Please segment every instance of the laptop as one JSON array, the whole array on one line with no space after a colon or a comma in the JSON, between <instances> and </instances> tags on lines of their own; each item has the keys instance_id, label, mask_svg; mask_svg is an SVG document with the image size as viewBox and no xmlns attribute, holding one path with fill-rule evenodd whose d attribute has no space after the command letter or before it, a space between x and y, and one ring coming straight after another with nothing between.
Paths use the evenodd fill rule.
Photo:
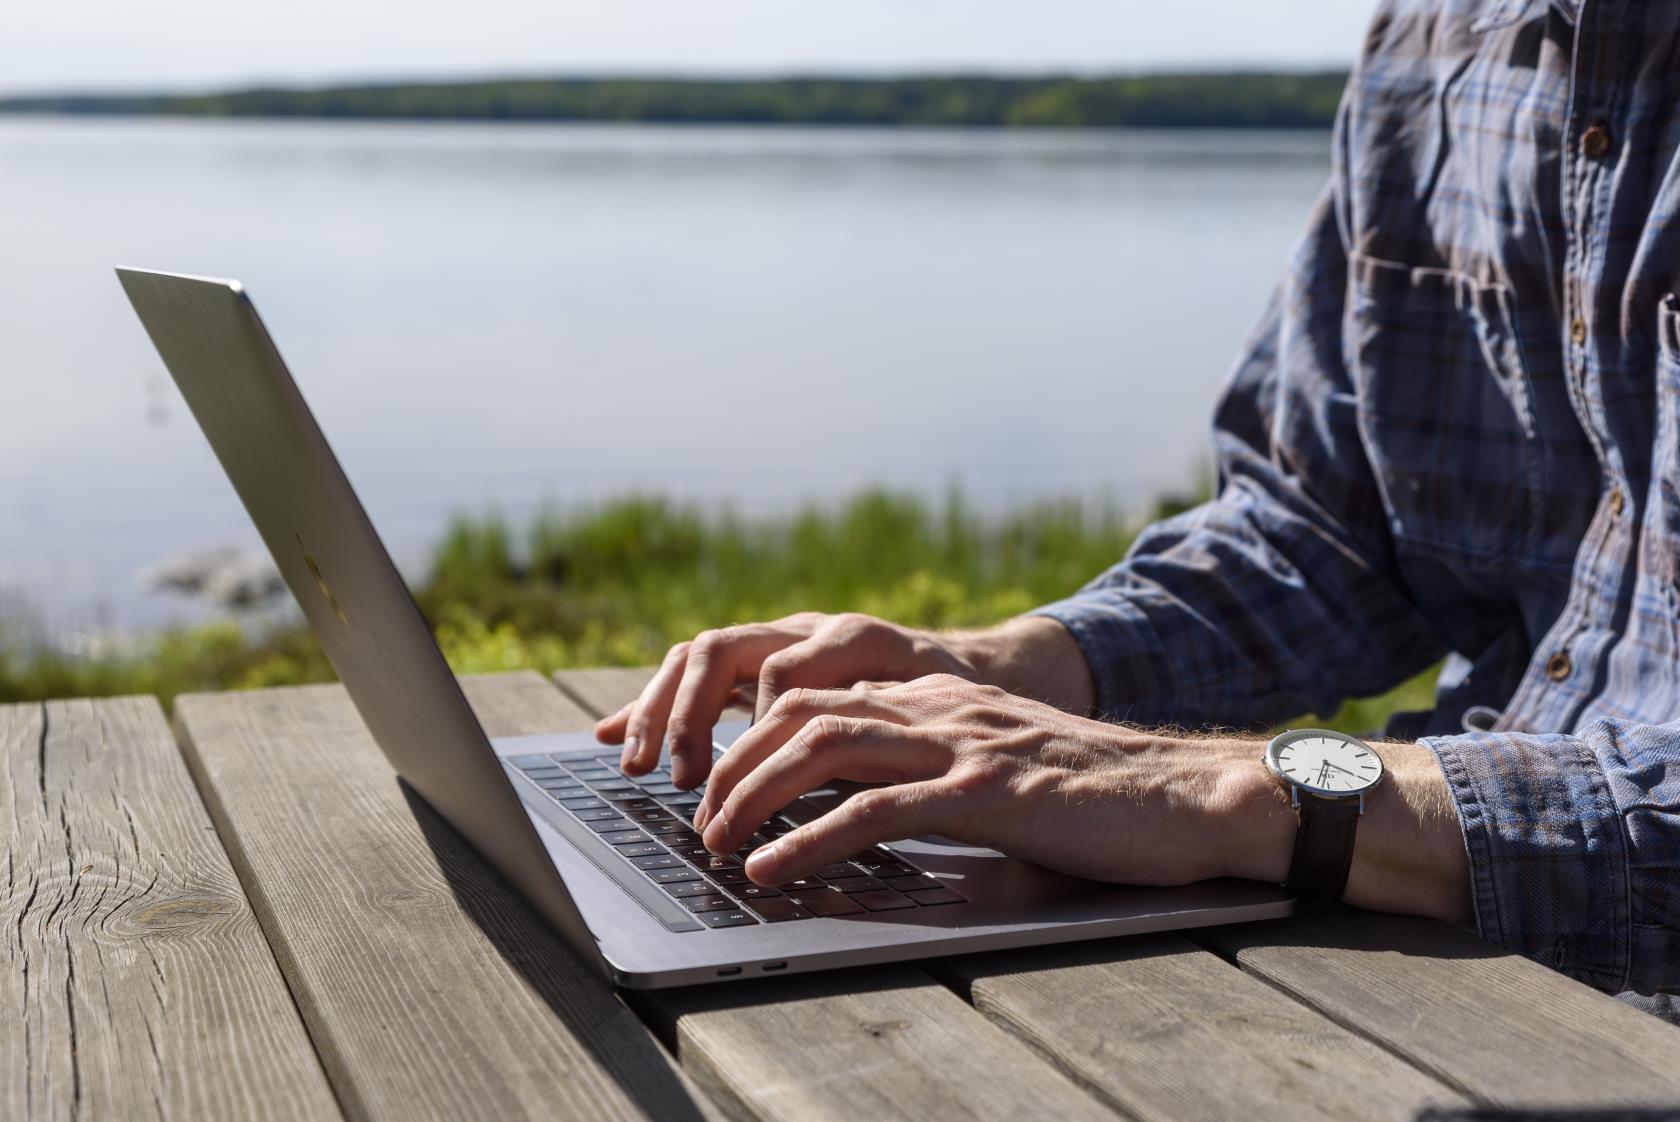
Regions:
<instances>
[{"instance_id":1,"label":"laptop","mask_svg":"<svg viewBox=\"0 0 1680 1122\"><path fill-rule=\"evenodd\" d=\"M1279 887L1229 879L1169 889L1115 886L1073 878L997 852L931 836L894 841L775 889L753 885L742 872L743 854L710 855L691 824L700 792L677 789L664 768L634 779L618 772L617 755L583 733L490 739L475 717L419 610L239 282L125 268L117 271L127 295L379 747L400 777L509 880L561 937L616 984L633 988L667 987L1280 917L1292 912L1292 901ZM765 824L751 844L762 844L837 805L847 792L824 788L799 799ZM720 755L745 724L714 729Z\"/></svg>"}]
</instances>

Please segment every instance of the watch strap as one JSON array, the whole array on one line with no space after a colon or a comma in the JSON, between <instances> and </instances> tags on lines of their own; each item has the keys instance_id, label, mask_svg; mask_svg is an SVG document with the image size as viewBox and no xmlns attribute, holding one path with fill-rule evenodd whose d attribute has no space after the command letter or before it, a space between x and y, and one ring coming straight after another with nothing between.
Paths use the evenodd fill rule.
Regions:
<instances>
[{"instance_id":1,"label":"watch strap","mask_svg":"<svg viewBox=\"0 0 1680 1122\"><path fill-rule=\"evenodd\" d=\"M1298 827L1286 890L1303 901L1318 903L1338 903L1344 892L1352 861L1356 832L1362 809L1360 799L1325 799L1303 791L1298 794Z\"/></svg>"}]
</instances>

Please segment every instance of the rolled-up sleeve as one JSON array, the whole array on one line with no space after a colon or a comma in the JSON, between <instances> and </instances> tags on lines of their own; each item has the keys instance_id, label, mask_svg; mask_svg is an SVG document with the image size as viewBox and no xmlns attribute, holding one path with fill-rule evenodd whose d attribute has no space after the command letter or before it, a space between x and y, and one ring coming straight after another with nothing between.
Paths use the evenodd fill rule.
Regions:
<instances>
[{"instance_id":1,"label":"rolled-up sleeve","mask_svg":"<svg viewBox=\"0 0 1680 1122\"><path fill-rule=\"evenodd\" d=\"M1674 992L1680 984L1680 724L1654 725L1602 719L1577 734L1476 733L1421 741L1437 756L1457 807L1470 861L1475 918L1482 937L1607 991Z\"/></svg>"}]
</instances>

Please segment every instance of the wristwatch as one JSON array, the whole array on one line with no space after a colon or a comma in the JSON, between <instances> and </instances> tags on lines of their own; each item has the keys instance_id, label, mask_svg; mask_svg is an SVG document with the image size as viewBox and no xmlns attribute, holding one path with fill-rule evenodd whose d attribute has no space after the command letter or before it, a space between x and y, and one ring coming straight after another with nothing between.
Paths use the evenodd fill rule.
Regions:
<instances>
[{"instance_id":1,"label":"wristwatch","mask_svg":"<svg viewBox=\"0 0 1680 1122\"><path fill-rule=\"evenodd\" d=\"M1280 734L1269 742L1264 759L1268 767L1288 789L1299 821L1286 890L1307 902L1336 902L1342 898L1352 860L1358 822L1364 810L1364 796L1381 782L1384 772L1382 761L1366 743L1345 734L1322 729L1297 729Z\"/></svg>"}]
</instances>

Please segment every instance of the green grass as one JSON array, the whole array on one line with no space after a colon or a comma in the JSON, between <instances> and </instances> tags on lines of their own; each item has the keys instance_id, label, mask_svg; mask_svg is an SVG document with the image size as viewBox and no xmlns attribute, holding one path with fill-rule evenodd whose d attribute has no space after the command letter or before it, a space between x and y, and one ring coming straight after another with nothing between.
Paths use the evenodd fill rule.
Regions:
<instances>
[{"instance_id":1,"label":"green grass","mask_svg":"<svg viewBox=\"0 0 1680 1122\"><path fill-rule=\"evenodd\" d=\"M750 521L726 511L709 513L656 498L629 498L590 509L544 515L519 529L496 517L460 520L447 532L416 595L454 669L463 673L652 663L672 644L708 627L811 610L867 612L920 628L983 627L1069 593L1125 553L1136 526L1113 507L1069 501L1040 503L985 517L954 494L938 503L871 491L843 504ZM307 630L295 624L251 634L224 623L170 631L131 655L84 658L0 642L0 701L150 692L170 701L178 693L332 680L331 669ZM1333 718L1338 727L1368 732L1394 707L1428 708L1432 675L1420 677L1381 699L1351 703ZM1196 500L1190 495L1160 503L1152 517L1165 516Z\"/></svg>"}]
</instances>

